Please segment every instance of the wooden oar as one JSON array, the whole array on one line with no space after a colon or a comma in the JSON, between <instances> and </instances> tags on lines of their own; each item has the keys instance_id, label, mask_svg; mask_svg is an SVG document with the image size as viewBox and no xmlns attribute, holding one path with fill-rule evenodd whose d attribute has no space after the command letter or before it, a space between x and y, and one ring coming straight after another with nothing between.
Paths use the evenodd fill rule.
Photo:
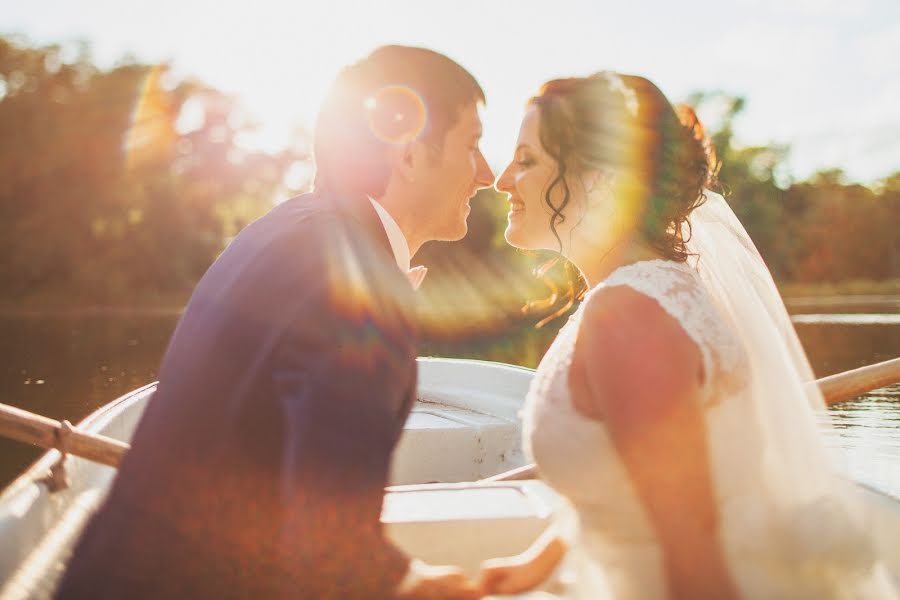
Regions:
<instances>
[{"instance_id":1,"label":"wooden oar","mask_svg":"<svg viewBox=\"0 0 900 600\"><path fill-rule=\"evenodd\" d=\"M826 404L830 406L857 397L862 394L900 381L900 357L893 359L818 379L816 383L822 392Z\"/></svg>"},{"instance_id":2,"label":"wooden oar","mask_svg":"<svg viewBox=\"0 0 900 600\"><path fill-rule=\"evenodd\" d=\"M0 435L47 449L56 448L65 449L66 452L106 465L118 467L125 453L131 447L127 444L106 436L83 432L70 426L67 422L61 422L11 406L0 404Z\"/></svg>"},{"instance_id":3,"label":"wooden oar","mask_svg":"<svg viewBox=\"0 0 900 600\"><path fill-rule=\"evenodd\" d=\"M118 467L129 445L109 437L83 432L64 423L11 406L0 404L0 435L44 448L59 448L63 444L67 452L106 465ZM822 390L826 403L830 405L850 399L868 391L900 381L900 357L891 360L823 378L816 381ZM501 481L533 478L536 472L533 465L525 465L482 481Z\"/></svg>"},{"instance_id":4,"label":"wooden oar","mask_svg":"<svg viewBox=\"0 0 900 600\"><path fill-rule=\"evenodd\" d=\"M825 402L829 406L854 398L862 394L900 381L900 357L893 359L818 379L816 383L822 392ZM536 465L530 464L478 481L486 483L498 481L508 481L533 479L538 477Z\"/></svg>"}]
</instances>

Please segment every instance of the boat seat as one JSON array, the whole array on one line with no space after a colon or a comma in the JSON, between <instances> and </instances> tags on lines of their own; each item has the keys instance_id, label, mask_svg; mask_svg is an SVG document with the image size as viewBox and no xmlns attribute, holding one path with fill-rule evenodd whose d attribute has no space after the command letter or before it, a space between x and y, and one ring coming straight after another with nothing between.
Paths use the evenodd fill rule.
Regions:
<instances>
[{"instance_id":1,"label":"boat seat","mask_svg":"<svg viewBox=\"0 0 900 600\"><path fill-rule=\"evenodd\" d=\"M390 487L386 493L381 519L387 534L405 552L430 564L455 565L471 576L477 575L482 560L517 554L527 549L549 524L560 499L541 481L517 481L486 484L433 484Z\"/></svg>"},{"instance_id":2,"label":"boat seat","mask_svg":"<svg viewBox=\"0 0 900 600\"><path fill-rule=\"evenodd\" d=\"M391 484L398 485L441 482L446 483L479 480L522 465L524 461L521 449L520 424L515 420L444 403L419 400L413 409L406 424L393 459Z\"/></svg>"}]
</instances>

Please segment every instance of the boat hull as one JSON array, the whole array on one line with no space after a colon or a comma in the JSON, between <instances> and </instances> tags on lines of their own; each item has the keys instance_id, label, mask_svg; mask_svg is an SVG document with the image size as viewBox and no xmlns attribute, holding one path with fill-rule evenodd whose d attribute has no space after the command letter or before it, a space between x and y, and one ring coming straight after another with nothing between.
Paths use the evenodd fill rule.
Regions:
<instances>
[{"instance_id":1,"label":"boat hull","mask_svg":"<svg viewBox=\"0 0 900 600\"><path fill-rule=\"evenodd\" d=\"M394 457L392 487L387 490L382 518L389 536L405 551L428 562L457 565L474 575L482 559L521 552L549 523L560 499L540 481L494 483L489 485L468 483L523 465L524 461L520 440L521 428L518 415L533 372L522 368L486 362L445 359L419 359L419 400L408 422ZM59 457L58 451L49 451L0 495L0 600L49 597L65 567L79 533L103 499L115 474L115 469L72 456L66 461L70 487L53 493L40 481ZM155 387L153 383L102 407L79 424L79 428L128 442ZM861 485L861 491L871 510L873 535L895 578L900 572L900 500Z\"/></svg>"}]
</instances>

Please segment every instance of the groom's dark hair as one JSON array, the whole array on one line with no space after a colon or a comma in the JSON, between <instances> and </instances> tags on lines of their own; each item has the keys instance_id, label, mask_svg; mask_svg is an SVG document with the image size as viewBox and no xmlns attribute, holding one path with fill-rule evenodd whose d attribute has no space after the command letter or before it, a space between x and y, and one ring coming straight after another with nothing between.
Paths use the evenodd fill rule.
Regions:
<instances>
[{"instance_id":1,"label":"groom's dark hair","mask_svg":"<svg viewBox=\"0 0 900 600\"><path fill-rule=\"evenodd\" d=\"M323 189L380 196L384 191L390 176L390 167L387 159L388 151L393 144L417 138L432 145L440 152L447 132L456 123L462 108L473 102L485 102L484 92L473 76L461 66L442 54L422 48L391 45L380 47L358 62L343 69L338 75L320 110L315 127L313 152L316 164L315 186L317 190Z\"/></svg>"}]
</instances>

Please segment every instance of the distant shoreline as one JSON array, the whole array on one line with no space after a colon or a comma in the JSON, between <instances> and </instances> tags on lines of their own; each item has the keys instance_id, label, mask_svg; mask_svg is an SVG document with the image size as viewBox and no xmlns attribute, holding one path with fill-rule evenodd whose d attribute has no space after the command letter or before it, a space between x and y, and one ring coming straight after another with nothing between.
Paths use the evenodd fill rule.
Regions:
<instances>
[{"instance_id":1,"label":"distant shoreline","mask_svg":"<svg viewBox=\"0 0 900 600\"><path fill-rule=\"evenodd\" d=\"M179 316L183 311L190 297L190 293L167 295L166 296L125 298L115 301L101 303L88 301L48 296L20 300L0 299L0 317L19 317L23 318L46 317L124 316Z\"/></svg>"},{"instance_id":2,"label":"distant shoreline","mask_svg":"<svg viewBox=\"0 0 900 600\"><path fill-rule=\"evenodd\" d=\"M900 309L900 294L892 295L845 295L784 297L785 305L789 308L818 307L848 306L896 306Z\"/></svg>"},{"instance_id":3,"label":"distant shoreline","mask_svg":"<svg viewBox=\"0 0 900 600\"><path fill-rule=\"evenodd\" d=\"M779 291L785 299L843 297L871 297L900 296L900 278L880 281L854 280L838 282L809 283L789 282L778 282Z\"/></svg>"},{"instance_id":4,"label":"distant shoreline","mask_svg":"<svg viewBox=\"0 0 900 600\"><path fill-rule=\"evenodd\" d=\"M188 293L160 297L123 299L119 302L98 304L87 301L68 301L48 296L22 300L0 299L0 317L33 318L42 317L128 316L173 317L180 316L190 297ZM859 306L894 307L900 310L900 278L883 281L853 281L834 283L778 283L779 291L789 309L810 307Z\"/></svg>"},{"instance_id":5,"label":"distant shoreline","mask_svg":"<svg viewBox=\"0 0 900 600\"><path fill-rule=\"evenodd\" d=\"M0 305L0 317L13 317L30 318L49 317L56 318L102 316L142 316L155 317L180 316L183 311L184 307L163 306L159 307L129 306L96 306L92 305L79 307L73 306L64 307L60 306L10 306Z\"/></svg>"}]
</instances>

